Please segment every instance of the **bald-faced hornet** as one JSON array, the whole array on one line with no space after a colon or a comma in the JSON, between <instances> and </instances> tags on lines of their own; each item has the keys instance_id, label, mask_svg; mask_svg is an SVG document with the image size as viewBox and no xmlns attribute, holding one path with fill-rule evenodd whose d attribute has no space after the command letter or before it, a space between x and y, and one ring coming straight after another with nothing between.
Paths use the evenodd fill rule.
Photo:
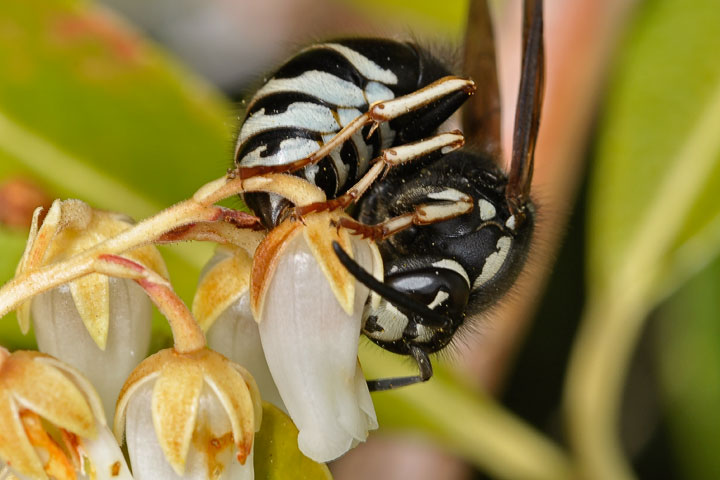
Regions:
<instances>
[{"instance_id":1,"label":"bald-faced hornet","mask_svg":"<svg viewBox=\"0 0 720 480\"><path fill-rule=\"evenodd\" d=\"M419 161L399 166L383 180L376 183L359 202L358 223L344 222L344 226L378 240L386 271L383 284L365 272L336 244L335 249L341 261L357 278L374 292L366 307L363 333L381 347L393 352L413 356L419 367L420 375L370 381L370 390L383 390L427 380L432 376L432 365L427 355L446 347L466 318L485 310L499 299L512 285L524 263L530 244L534 221L534 209L530 196L535 144L538 132L544 82L544 62L542 1L525 0L524 9L524 30L521 80L516 111L511 168L507 178L497 166L498 160L481 151L461 150L443 155L431 154ZM461 193L473 198L475 207L470 213L429 225L414 225L396 232L395 220L434 200L457 198Z\"/></svg>"},{"instance_id":2,"label":"bald-faced hornet","mask_svg":"<svg viewBox=\"0 0 720 480\"><path fill-rule=\"evenodd\" d=\"M372 291L363 316L363 333L378 345L392 352L413 356L421 372L416 376L368 381L371 390L385 390L430 379L433 370L428 355L447 346L467 317L486 309L508 291L524 263L532 235L535 211L529 195L544 83L542 0L525 0L522 72L516 114L511 166L507 178L501 170L497 151L457 150L464 143L460 132L427 137L476 90L472 81L450 76L440 62L415 45L383 40L343 40L311 46L283 65L252 99L237 141L235 174L244 179L271 173L293 173L323 191L328 200L302 204L268 191L245 193L246 203L270 230L289 218L300 219L315 212L344 209L355 201L354 218L340 215L337 226L378 242L385 271L383 281L364 270L335 242L334 249L339 261L354 277ZM494 63L482 75L496 80Z\"/></svg>"}]
</instances>

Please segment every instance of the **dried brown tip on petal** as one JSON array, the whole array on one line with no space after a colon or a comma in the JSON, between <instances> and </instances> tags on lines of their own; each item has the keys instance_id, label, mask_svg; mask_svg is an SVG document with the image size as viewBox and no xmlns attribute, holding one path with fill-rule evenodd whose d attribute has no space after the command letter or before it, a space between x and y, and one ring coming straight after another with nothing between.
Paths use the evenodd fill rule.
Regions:
<instances>
[{"instance_id":1,"label":"dried brown tip on petal","mask_svg":"<svg viewBox=\"0 0 720 480\"><path fill-rule=\"evenodd\" d=\"M232 255L218 262L206 273L200 282L196 291L192 306L192 313L205 333L220 315L248 290L252 266L252 259L243 249L232 249Z\"/></svg>"},{"instance_id":2,"label":"dried brown tip on petal","mask_svg":"<svg viewBox=\"0 0 720 480\"><path fill-rule=\"evenodd\" d=\"M302 224L288 219L272 230L257 248L253 261L250 285L250 304L255 320L260 323L262 316L265 298L279 259L282 252L295 235L299 234Z\"/></svg>"},{"instance_id":3,"label":"dried brown tip on petal","mask_svg":"<svg viewBox=\"0 0 720 480\"><path fill-rule=\"evenodd\" d=\"M255 432L260 431L262 420L262 400L257 383L251 373L241 365L231 362L231 366L238 371L245 381L251 396L253 404Z\"/></svg>"},{"instance_id":4,"label":"dried brown tip on petal","mask_svg":"<svg viewBox=\"0 0 720 480\"><path fill-rule=\"evenodd\" d=\"M234 364L221 355L210 350L204 352L205 361L203 365L206 383L215 393L229 417L233 432L233 438L238 448L238 459L242 465L251 451L255 430L255 408L252 396L245 379L235 367Z\"/></svg>"}]
</instances>

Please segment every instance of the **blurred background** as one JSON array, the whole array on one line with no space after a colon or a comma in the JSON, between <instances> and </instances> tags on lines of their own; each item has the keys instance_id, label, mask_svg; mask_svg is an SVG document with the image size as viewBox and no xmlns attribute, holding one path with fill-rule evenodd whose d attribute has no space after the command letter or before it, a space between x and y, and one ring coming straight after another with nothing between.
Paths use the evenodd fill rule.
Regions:
<instances>
[{"instance_id":1,"label":"blurred background","mask_svg":"<svg viewBox=\"0 0 720 480\"><path fill-rule=\"evenodd\" d=\"M444 359L434 382L402 391L374 394L381 427L367 442L330 466L336 479L428 479L534 478L532 462L547 452L591 478L720 479L720 361L720 200L720 74L717 0L545 0L547 83L533 188L538 210L538 226L529 264L512 293L474 326ZM78 197L97 207L122 211L140 219L190 195L200 184L222 175L232 162L232 134L242 115L243 102L282 59L308 43L329 37L361 34L413 39L438 50L460 73L469 0L391 0L105 0L100 2L9 0L0 6L0 282L11 277L22 251L32 210L57 198ZM509 152L520 62L520 1L492 0L503 115L503 147ZM210 245L184 245L163 249L175 287L189 304L200 269L213 252ZM364 341L360 357L368 377L387 376L389 371L409 372L413 367ZM33 347L32 336L22 337L10 315L0 325L0 343L12 349ZM164 346L171 338L160 317L154 326L154 349ZM534 441L518 444L515 428ZM514 468L527 457L528 470Z\"/></svg>"}]
</instances>

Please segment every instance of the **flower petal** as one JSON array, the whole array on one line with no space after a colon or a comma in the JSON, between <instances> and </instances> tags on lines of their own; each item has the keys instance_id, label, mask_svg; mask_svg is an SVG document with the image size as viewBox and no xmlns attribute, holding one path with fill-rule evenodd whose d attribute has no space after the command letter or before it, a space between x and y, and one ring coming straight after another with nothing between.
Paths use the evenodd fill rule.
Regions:
<instances>
[{"instance_id":1,"label":"flower petal","mask_svg":"<svg viewBox=\"0 0 720 480\"><path fill-rule=\"evenodd\" d=\"M47 478L41 462L27 437L20 419L18 408L11 396L11 393L4 384L0 382L0 458L7 462L12 463L14 470L34 478L43 479Z\"/></svg>"},{"instance_id":2,"label":"flower petal","mask_svg":"<svg viewBox=\"0 0 720 480\"><path fill-rule=\"evenodd\" d=\"M158 352L145 359L132 371L122 388L118 397L114 419L114 426L113 430L117 441L121 443L126 426L125 424L130 401L134 396L138 395L140 390L154 384L154 380L158 377L163 366L168 359L172 354L172 349L166 349Z\"/></svg>"},{"instance_id":3,"label":"flower petal","mask_svg":"<svg viewBox=\"0 0 720 480\"><path fill-rule=\"evenodd\" d=\"M107 276L98 274L89 274L70 283L70 290L77 311L85 327L94 341L101 350L105 350L108 333L110 317L109 280Z\"/></svg>"},{"instance_id":4,"label":"flower petal","mask_svg":"<svg viewBox=\"0 0 720 480\"><path fill-rule=\"evenodd\" d=\"M112 321L108 323L107 341L103 350L97 345L79 315L67 284L35 297L32 303L33 324L40 350L56 357L83 372L100 394L105 411L111 421L120 389L128 376L147 353L151 334L152 304L140 286L131 280L109 278L110 314Z\"/></svg>"},{"instance_id":5,"label":"flower petal","mask_svg":"<svg viewBox=\"0 0 720 480\"><path fill-rule=\"evenodd\" d=\"M127 411L127 442L135 479L140 480L164 480L249 479L253 479L252 451L243 467L234 455L235 447L232 439L230 421L213 391L205 388L199 399L197 420L200 425L193 434L193 439L188 452L184 473L180 476L168 462L155 434L151 411L151 403L153 384L149 383L136 391L129 403Z\"/></svg>"},{"instance_id":6,"label":"flower petal","mask_svg":"<svg viewBox=\"0 0 720 480\"><path fill-rule=\"evenodd\" d=\"M238 458L240 462L244 463L251 450L255 431L255 404L259 403L259 397L253 401L250 389L244 377L230 361L213 351L207 349L204 365L205 380L220 401L232 426L233 437L238 449ZM253 379L251 387L257 398L257 387Z\"/></svg>"},{"instance_id":7,"label":"flower petal","mask_svg":"<svg viewBox=\"0 0 720 480\"><path fill-rule=\"evenodd\" d=\"M219 248L216 256L220 255L224 257L208 270L202 278L196 291L192 306L192 312L203 330L207 332L221 314L226 310L240 297L247 292L249 285L252 261L248 254L242 249Z\"/></svg>"},{"instance_id":8,"label":"flower petal","mask_svg":"<svg viewBox=\"0 0 720 480\"><path fill-rule=\"evenodd\" d=\"M366 436L369 428L375 428L376 423L366 384L358 385L357 352L362 310L369 291L360 284L355 289L353 315L348 315L338 302L325 275L303 237L295 237L289 242L279 261L273 276L265 306L264 318L260 325L261 339L271 371L290 415L300 431L298 442L301 451L313 460L324 462L337 458ZM357 261L366 268L372 268L372 256L368 242L353 238Z\"/></svg>"},{"instance_id":9,"label":"flower petal","mask_svg":"<svg viewBox=\"0 0 720 480\"><path fill-rule=\"evenodd\" d=\"M208 346L223 355L236 364L241 365L249 371L257 384L263 400L268 401L285 411L285 408L281 398L268 367L261 341L258 326L253 317L250 307L249 291L243 295L221 314L206 334Z\"/></svg>"},{"instance_id":10,"label":"flower petal","mask_svg":"<svg viewBox=\"0 0 720 480\"><path fill-rule=\"evenodd\" d=\"M126 462L121 450L110 430L104 425L97 425L98 435L95 439L81 439L81 445L90 463L91 474L87 476L94 480L132 480L132 476Z\"/></svg>"},{"instance_id":11,"label":"flower petal","mask_svg":"<svg viewBox=\"0 0 720 480\"><path fill-rule=\"evenodd\" d=\"M83 437L92 437L96 435L94 415L83 393L61 372L44 362L34 360L43 355L36 352L30 352L18 351L5 361L2 373L2 382L10 391L21 407L31 410L55 425Z\"/></svg>"},{"instance_id":12,"label":"flower petal","mask_svg":"<svg viewBox=\"0 0 720 480\"><path fill-rule=\"evenodd\" d=\"M350 237L347 231L333 226L337 217L328 212L321 212L310 215L304 219L306 226L303 230L306 241L318 264L328 280L330 286L338 301L348 315L352 315L355 296L355 279L339 261L332 246L333 241L338 242L345 251L351 251Z\"/></svg>"},{"instance_id":13,"label":"flower petal","mask_svg":"<svg viewBox=\"0 0 720 480\"><path fill-rule=\"evenodd\" d=\"M278 261L292 239L301 233L302 223L288 220L271 230L257 249L253 258L253 264L251 276L250 290L251 308L255 319L258 323L262 322L264 311L265 299L272 279L276 270Z\"/></svg>"},{"instance_id":14,"label":"flower petal","mask_svg":"<svg viewBox=\"0 0 720 480\"><path fill-rule=\"evenodd\" d=\"M153 389L152 402L152 416L156 434L160 445L166 458L178 475L182 475L185 469L185 464L196 421L198 406L198 400L203 387L203 373L195 359L176 355L174 360L164 365Z\"/></svg>"}]
</instances>

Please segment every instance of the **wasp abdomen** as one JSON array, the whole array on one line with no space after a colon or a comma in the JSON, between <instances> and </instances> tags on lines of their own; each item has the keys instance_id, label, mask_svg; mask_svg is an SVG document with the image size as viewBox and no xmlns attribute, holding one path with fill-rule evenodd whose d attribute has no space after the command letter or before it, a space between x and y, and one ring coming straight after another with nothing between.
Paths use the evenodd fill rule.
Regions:
<instances>
[{"instance_id":1,"label":"wasp abdomen","mask_svg":"<svg viewBox=\"0 0 720 480\"><path fill-rule=\"evenodd\" d=\"M352 121L366 112L373 103L392 99L415 91L450 73L441 62L413 44L383 39L345 39L310 46L286 62L252 97L237 139L235 161L242 168L284 166L309 157ZM371 160L388 147L420 139L432 133L468 96L462 92L455 93L391 121L382 123L369 137L370 126L361 129L316 164L308 165L294 173L324 190L328 198L334 198L343 193L367 172ZM267 194L246 194L246 202L264 221L269 228L275 225L281 216L279 203L266 198Z\"/></svg>"}]
</instances>

